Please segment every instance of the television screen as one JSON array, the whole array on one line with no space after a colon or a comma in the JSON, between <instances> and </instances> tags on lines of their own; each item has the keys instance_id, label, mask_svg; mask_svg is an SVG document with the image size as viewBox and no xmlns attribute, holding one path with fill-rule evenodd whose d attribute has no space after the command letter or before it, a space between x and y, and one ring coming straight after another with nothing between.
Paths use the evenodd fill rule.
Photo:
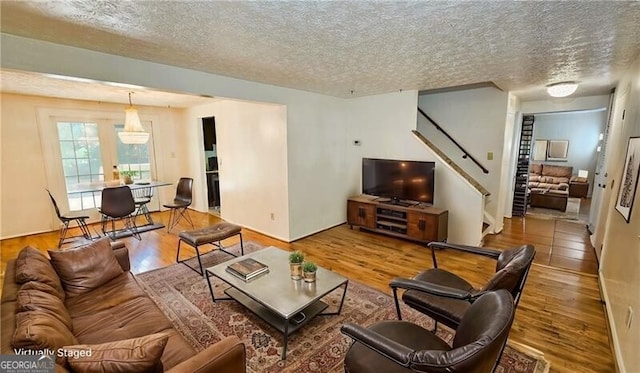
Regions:
<instances>
[{"instance_id":1,"label":"television screen","mask_svg":"<svg viewBox=\"0 0 640 373\"><path fill-rule=\"evenodd\" d=\"M362 193L390 199L393 201L412 201L424 203L433 204L434 180L434 176L435 162L407 161L363 158L362 169Z\"/></svg>"}]
</instances>

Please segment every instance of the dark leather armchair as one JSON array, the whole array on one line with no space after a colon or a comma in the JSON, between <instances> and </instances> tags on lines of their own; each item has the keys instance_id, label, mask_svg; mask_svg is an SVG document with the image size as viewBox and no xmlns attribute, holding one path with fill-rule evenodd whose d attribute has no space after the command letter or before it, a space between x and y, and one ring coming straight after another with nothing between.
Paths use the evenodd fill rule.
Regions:
<instances>
[{"instance_id":1,"label":"dark leather armchair","mask_svg":"<svg viewBox=\"0 0 640 373\"><path fill-rule=\"evenodd\" d=\"M513 321L515 306L511 295L506 289L492 292L488 292L479 297L469 308L460 322L451 346L431 332L415 324L405 321L381 321L367 328L350 323L344 324L340 331L354 340L345 357L345 371L349 373L374 372L394 373L399 372L450 372L487 373L494 370Z\"/></svg>"},{"instance_id":2,"label":"dark leather armchair","mask_svg":"<svg viewBox=\"0 0 640 373\"><path fill-rule=\"evenodd\" d=\"M524 245L502 251L486 248L451 244L439 242L432 242L428 245L431 249L434 267L418 274L412 279L395 278L390 284L393 290L398 318L402 320L398 299L398 289L407 289L401 296L404 303L434 319L436 323L440 322L453 329L457 328L463 316L478 297L487 292L501 289L505 289L510 292L517 307L531 264L535 255L535 248L531 245ZM435 249L452 249L472 254L485 256L496 260L496 272L482 288L477 289L464 279L451 272L438 268Z\"/></svg>"}]
</instances>

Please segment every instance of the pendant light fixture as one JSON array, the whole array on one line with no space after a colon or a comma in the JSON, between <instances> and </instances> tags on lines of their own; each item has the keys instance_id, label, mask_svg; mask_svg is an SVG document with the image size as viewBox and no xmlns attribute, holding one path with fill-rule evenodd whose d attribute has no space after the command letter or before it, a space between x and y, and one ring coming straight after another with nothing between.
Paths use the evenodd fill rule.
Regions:
<instances>
[{"instance_id":1,"label":"pendant light fixture","mask_svg":"<svg viewBox=\"0 0 640 373\"><path fill-rule=\"evenodd\" d=\"M559 83L551 84L547 86L547 91L550 96L555 97L564 97L568 96L572 94L577 90L578 84L574 82L563 82Z\"/></svg>"},{"instance_id":2,"label":"pendant light fixture","mask_svg":"<svg viewBox=\"0 0 640 373\"><path fill-rule=\"evenodd\" d=\"M129 106L125 110L125 121L124 130L118 133L118 136L123 144L146 144L149 138L149 133L145 132L141 124L137 111L133 106L131 100L131 94L134 92L129 92Z\"/></svg>"}]
</instances>

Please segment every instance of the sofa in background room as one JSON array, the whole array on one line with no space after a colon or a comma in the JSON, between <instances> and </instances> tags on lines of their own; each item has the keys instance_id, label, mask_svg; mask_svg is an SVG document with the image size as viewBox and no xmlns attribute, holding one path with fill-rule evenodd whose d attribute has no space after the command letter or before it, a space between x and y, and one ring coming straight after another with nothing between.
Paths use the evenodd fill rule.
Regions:
<instances>
[{"instance_id":1,"label":"sofa in background room","mask_svg":"<svg viewBox=\"0 0 640 373\"><path fill-rule=\"evenodd\" d=\"M530 164L530 170L528 187L529 191L529 201L531 207L540 207L565 211L569 194L569 187L573 171L573 167L534 163Z\"/></svg>"}]
</instances>

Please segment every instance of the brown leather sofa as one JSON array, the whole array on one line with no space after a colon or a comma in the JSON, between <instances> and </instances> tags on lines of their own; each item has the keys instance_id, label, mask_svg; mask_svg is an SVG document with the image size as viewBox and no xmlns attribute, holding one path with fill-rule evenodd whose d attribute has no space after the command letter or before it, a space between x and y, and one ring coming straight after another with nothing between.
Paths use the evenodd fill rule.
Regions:
<instances>
[{"instance_id":1,"label":"brown leather sofa","mask_svg":"<svg viewBox=\"0 0 640 373\"><path fill-rule=\"evenodd\" d=\"M2 321L0 354L15 354L17 349L32 350L49 349L54 352L57 372L83 372L87 371L128 372L142 371L238 373L246 372L246 354L244 344L235 336L230 336L198 353L178 332L155 304L147 295L131 273L127 247L121 244L112 248L108 240L102 239L82 248L48 252L51 260L35 248L25 247L15 260L9 260L5 274L1 303ZM91 351L91 356L87 357L87 351Z\"/></svg>"},{"instance_id":2,"label":"brown leather sofa","mask_svg":"<svg viewBox=\"0 0 640 373\"><path fill-rule=\"evenodd\" d=\"M572 177L573 167L544 164L531 164L529 178L529 202L531 207L540 207L565 211L569 195L569 184Z\"/></svg>"}]
</instances>

